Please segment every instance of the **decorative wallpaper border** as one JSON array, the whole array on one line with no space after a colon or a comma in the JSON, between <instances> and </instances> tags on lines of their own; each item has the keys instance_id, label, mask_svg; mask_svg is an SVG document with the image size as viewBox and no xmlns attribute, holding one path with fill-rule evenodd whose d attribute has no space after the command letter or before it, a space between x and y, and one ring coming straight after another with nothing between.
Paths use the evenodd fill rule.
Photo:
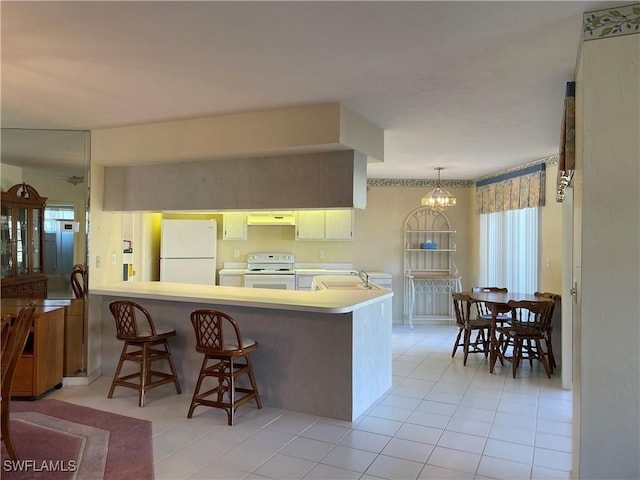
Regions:
<instances>
[{"instance_id":1,"label":"decorative wallpaper border","mask_svg":"<svg viewBox=\"0 0 640 480\"><path fill-rule=\"evenodd\" d=\"M482 180L499 176L509 173L516 172L520 170L544 163L548 166L558 164L559 158L558 153L550 156L530 162L526 164L497 172L479 178L474 180L441 180L441 185L447 188L472 188L476 186L476 182ZM426 179L391 179L371 178L367 180L367 188L376 187L435 187L438 180Z\"/></svg>"},{"instance_id":2,"label":"decorative wallpaper border","mask_svg":"<svg viewBox=\"0 0 640 480\"><path fill-rule=\"evenodd\" d=\"M633 34L640 34L640 4L633 4L624 6L583 13L583 41Z\"/></svg>"},{"instance_id":3,"label":"decorative wallpaper border","mask_svg":"<svg viewBox=\"0 0 640 480\"><path fill-rule=\"evenodd\" d=\"M371 178L367 180L367 187L435 187L438 180L426 179L393 179ZM441 185L446 188L463 187L471 187L475 186L475 182L471 180L441 180Z\"/></svg>"}]
</instances>

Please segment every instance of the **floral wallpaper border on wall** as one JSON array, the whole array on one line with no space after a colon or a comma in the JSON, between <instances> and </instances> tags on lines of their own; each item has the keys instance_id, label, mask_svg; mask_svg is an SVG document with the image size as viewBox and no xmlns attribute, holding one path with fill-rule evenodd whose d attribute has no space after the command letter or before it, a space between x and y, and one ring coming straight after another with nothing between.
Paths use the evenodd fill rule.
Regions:
<instances>
[{"instance_id":1,"label":"floral wallpaper border on wall","mask_svg":"<svg viewBox=\"0 0 640 480\"><path fill-rule=\"evenodd\" d=\"M435 187L438 180L422 179L393 179L371 178L367 180L367 188L376 187ZM458 188L473 187L475 186L475 182L471 180L441 180L440 184L446 188Z\"/></svg>"},{"instance_id":2,"label":"floral wallpaper border on wall","mask_svg":"<svg viewBox=\"0 0 640 480\"><path fill-rule=\"evenodd\" d=\"M518 166L503 170L472 180L441 180L441 184L446 188L471 188L476 187L477 182L515 172L535 165L544 164L549 166L558 164L559 158L559 154L555 154ZM435 187L438 180L424 179L395 179L369 178L367 181L367 188L376 187Z\"/></svg>"},{"instance_id":3,"label":"floral wallpaper border on wall","mask_svg":"<svg viewBox=\"0 0 640 480\"><path fill-rule=\"evenodd\" d=\"M592 40L632 34L640 34L640 4L633 4L624 6L599 10L590 12L586 12L583 16L583 40L587 41Z\"/></svg>"}]
</instances>

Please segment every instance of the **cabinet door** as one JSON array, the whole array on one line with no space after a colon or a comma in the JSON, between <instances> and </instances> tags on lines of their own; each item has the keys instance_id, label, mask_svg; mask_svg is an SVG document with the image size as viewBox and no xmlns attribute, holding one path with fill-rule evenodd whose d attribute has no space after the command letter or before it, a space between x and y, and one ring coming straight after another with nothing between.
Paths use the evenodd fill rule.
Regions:
<instances>
[{"instance_id":1,"label":"cabinet door","mask_svg":"<svg viewBox=\"0 0 640 480\"><path fill-rule=\"evenodd\" d=\"M296 238L300 240L321 240L325 238L325 211L321 210L312 210L310 211L298 211L296 215Z\"/></svg>"},{"instance_id":2,"label":"cabinet door","mask_svg":"<svg viewBox=\"0 0 640 480\"><path fill-rule=\"evenodd\" d=\"M247 240L247 233L246 212L229 212L223 214L223 240Z\"/></svg>"},{"instance_id":3,"label":"cabinet door","mask_svg":"<svg viewBox=\"0 0 640 480\"><path fill-rule=\"evenodd\" d=\"M30 265L30 256L31 246L29 242L29 225L28 208L21 206L17 208L16 237L16 256L17 276L20 277L25 277L29 275Z\"/></svg>"},{"instance_id":4,"label":"cabinet door","mask_svg":"<svg viewBox=\"0 0 640 480\"><path fill-rule=\"evenodd\" d=\"M2 278L12 278L14 275L13 268L15 264L13 257L14 252L13 211L12 207L4 205L2 205L1 210L0 228L1 234L1 241L0 245L1 259L0 261L1 273ZM3 296L5 296L5 291L3 290Z\"/></svg>"},{"instance_id":5,"label":"cabinet door","mask_svg":"<svg viewBox=\"0 0 640 480\"><path fill-rule=\"evenodd\" d=\"M44 219L44 208L33 208L31 213L32 217L31 219L32 227L30 231L31 239L32 253L31 257L32 261L32 265L31 274L44 274L44 249L42 244L43 232L42 234Z\"/></svg>"},{"instance_id":6,"label":"cabinet door","mask_svg":"<svg viewBox=\"0 0 640 480\"><path fill-rule=\"evenodd\" d=\"M328 240L349 240L353 239L353 214L352 210L329 210L325 212L325 238Z\"/></svg>"},{"instance_id":7,"label":"cabinet door","mask_svg":"<svg viewBox=\"0 0 640 480\"><path fill-rule=\"evenodd\" d=\"M220 285L224 286L243 287L243 274L221 274L220 277Z\"/></svg>"}]
</instances>

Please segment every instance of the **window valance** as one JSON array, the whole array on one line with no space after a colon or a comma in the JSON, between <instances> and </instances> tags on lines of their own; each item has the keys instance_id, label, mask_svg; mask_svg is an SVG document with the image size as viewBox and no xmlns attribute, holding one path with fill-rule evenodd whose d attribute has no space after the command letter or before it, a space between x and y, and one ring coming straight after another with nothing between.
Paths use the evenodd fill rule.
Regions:
<instances>
[{"instance_id":1,"label":"window valance","mask_svg":"<svg viewBox=\"0 0 640 480\"><path fill-rule=\"evenodd\" d=\"M500 211L512 210L545 205L545 181L546 165L542 163L476 182L476 205L478 213L492 213Z\"/></svg>"}]
</instances>

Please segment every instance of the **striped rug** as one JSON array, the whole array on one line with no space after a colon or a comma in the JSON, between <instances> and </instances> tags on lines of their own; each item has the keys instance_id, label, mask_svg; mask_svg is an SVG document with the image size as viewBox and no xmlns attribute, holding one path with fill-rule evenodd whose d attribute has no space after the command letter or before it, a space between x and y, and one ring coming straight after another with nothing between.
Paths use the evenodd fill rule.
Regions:
<instances>
[{"instance_id":1,"label":"striped rug","mask_svg":"<svg viewBox=\"0 0 640 480\"><path fill-rule=\"evenodd\" d=\"M10 410L12 436L19 459L16 463L8 459L4 443L2 447L2 478L7 480L18 479L91 480L154 479L151 422L97 410L57 400L44 399L36 401L23 401L11 402Z\"/></svg>"}]
</instances>

